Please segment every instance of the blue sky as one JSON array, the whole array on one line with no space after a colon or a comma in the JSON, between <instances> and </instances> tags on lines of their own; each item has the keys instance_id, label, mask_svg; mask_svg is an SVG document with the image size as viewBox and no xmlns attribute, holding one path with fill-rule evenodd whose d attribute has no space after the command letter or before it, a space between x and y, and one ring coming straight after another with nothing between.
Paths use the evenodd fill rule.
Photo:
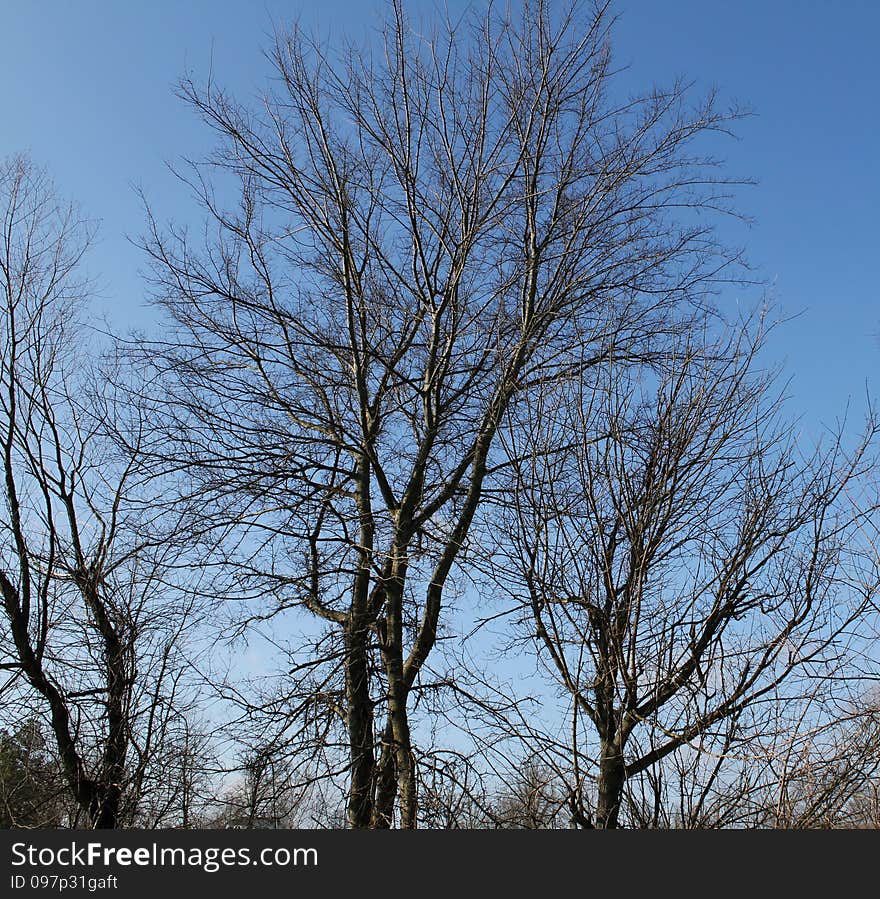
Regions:
<instances>
[{"instance_id":1,"label":"blue sky","mask_svg":"<svg viewBox=\"0 0 880 899\"><path fill-rule=\"evenodd\" d=\"M757 224L737 237L744 241L778 308L786 315L801 314L776 334L772 354L787 361L793 405L811 429L833 422L850 397L856 419L863 406L866 381L877 393L880 358L880 296L876 271L880 256L880 170L880 76L875 62L880 4L869 0L739 0L618 0L617 61L630 64L626 85L643 86L682 74L754 109L757 115L740 125L741 141L728 145L730 172L759 179L740 204ZM142 185L162 216L186 217L186 197L165 167L165 161L205 151L209 137L188 109L173 96L173 84L186 70L204 78L212 65L216 80L245 98L256 94L268 70L259 48L267 46L273 25L298 17L327 32L347 28L360 37L374 21L381 2L200 0L136 3L89 0L0 0L0 78L4 87L0 156L23 150L48 167L61 191L103 224L89 265L102 284L100 304L117 327L148 324L139 252L124 239L142 230L142 212L132 187ZM756 296L731 291L724 303L753 302ZM412 10L431 10L436 3L412 0ZM453 10L464 6L463 0L448 0Z\"/></svg>"}]
</instances>

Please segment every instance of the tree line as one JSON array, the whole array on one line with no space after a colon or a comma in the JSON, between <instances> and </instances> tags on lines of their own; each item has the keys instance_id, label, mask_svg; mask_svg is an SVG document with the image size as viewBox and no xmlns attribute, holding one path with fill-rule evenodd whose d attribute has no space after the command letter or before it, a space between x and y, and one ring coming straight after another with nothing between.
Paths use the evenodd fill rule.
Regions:
<instances>
[{"instance_id":1,"label":"tree line","mask_svg":"<svg viewBox=\"0 0 880 899\"><path fill-rule=\"evenodd\" d=\"M814 827L879 825L880 712L877 690L877 421L871 413L855 439L846 424L814 441L789 409L783 375L765 361L776 330L768 311L732 312L731 294L754 286L743 254L723 239L741 184L714 154L741 116L681 81L637 96L620 93L608 3L557 5L542 0L414 25L396 0L374 47L329 48L294 26L275 35L272 84L258 104L242 104L216 84L182 80L178 93L216 136L216 150L175 172L198 204L203 224L188 231L145 201L146 290L159 318L154 333L107 335L92 325L84 260L95 229L32 161L17 155L0 167L0 445L3 457L0 820L5 826L583 827ZM260 672L245 670L245 646L259 647Z\"/></svg>"}]
</instances>

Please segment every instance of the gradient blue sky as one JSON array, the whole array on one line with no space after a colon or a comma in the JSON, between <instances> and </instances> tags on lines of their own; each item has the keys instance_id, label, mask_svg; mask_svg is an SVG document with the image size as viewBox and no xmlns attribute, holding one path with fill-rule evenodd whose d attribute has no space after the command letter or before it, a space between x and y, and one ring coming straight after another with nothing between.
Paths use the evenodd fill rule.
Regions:
<instances>
[{"instance_id":1,"label":"gradient blue sky","mask_svg":"<svg viewBox=\"0 0 880 899\"><path fill-rule=\"evenodd\" d=\"M740 125L741 140L727 147L731 173L758 178L759 185L745 194L742 207L757 223L741 236L761 275L769 280L771 297L785 315L801 314L776 334L772 354L787 361L793 405L810 430L832 422L851 398L855 419L863 408L866 382L879 393L880 309L877 270L880 259L880 70L876 65L880 4L874 0L700 0L618 0L615 50L618 62L630 64L627 85L646 85L682 74L754 109L757 115ZM260 49L268 44L273 25L296 17L327 32L347 28L359 37L376 21L380 0L254 0L120 2L85 0L0 0L0 81L3 85L0 156L24 150L50 170L60 190L103 224L89 266L102 283L101 304L117 327L148 324L151 316L144 309L140 254L124 237L139 234L144 219L132 186L142 185L162 216L186 217L186 197L164 162L206 150L209 136L173 92L173 84L186 70L203 79L212 64L216 79L243 98L256 94L268 70ZM411 0L414 12L435 8L434 0ZM755 297L731 291L725 302L753 302ZM464 7L464 0L448 0L452 10Z\"/></svg>"}]
</instances>

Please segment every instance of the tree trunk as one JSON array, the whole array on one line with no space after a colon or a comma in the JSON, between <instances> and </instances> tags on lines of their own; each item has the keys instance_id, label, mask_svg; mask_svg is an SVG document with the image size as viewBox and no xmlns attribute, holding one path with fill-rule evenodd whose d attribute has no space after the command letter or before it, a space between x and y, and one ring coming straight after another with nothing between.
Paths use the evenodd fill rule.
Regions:
<instances>
[{"instance_id":1,"label":"tree trunk","mask_svg":"<svg viewBox=\"0 0 880 899\"><path fill-rule=\"evenodd\" d=\"M601 740L599 775L597 784L598 795L595 827L603 829L612 829L617 828L622 795L626 777L622 749L616 740L606 740Z\"/></svg>"},{"instance_id":2,"label":"tree trunk","mask_svg":"<svg viewBox=\"0 0 880 899\"><path fill-rule=\"evenodd\" d=\"M372 706L369 685L369 668L367 646L367 629L361 617L353 614L346 629L345 637L346 647L345 670L351 777L348 802L348 817L351 827L357 829L370 828L373 809L372 789L375 766Z\"/></svg>"},{"instance_id":3,"label":"tree trunk","mask_svg":"<svg viewBox=\"0 0 880 899\"><path fill-rule=\"evenodd\" d=\"M404 675L403 646L403 586L406 573L406 559L402 556L395 560L393 568L394 578L386 588L387 606L385 639L382 646L383 656L388 683L389 721L394 755L396 778L396 789L400 805L400 827L404 829L414 828L416 823L416 787L407 704L409 688Z\"/></svg>"},{"instance_id":4,"label":"tree trunk","mask_svg":"<svg viewBox=\"0 0 880 899\"><path fill-rule=\"evenodd\" d=\"M97 829L116 829L119 825L119 820L121 792L116 784L100 789L96 789L89 812L92 828Z\"/></svg>"},{"instance_id":5,"label":"tree trunk","mask_svg":"<svg viewBox=\"0 0 880 899\"><path fill-rule=\"evenodd\" d=\"M376 783L375 798L371 828L376 829L385 829L390 828L393 820L394 805L397 794L397 779L395 767L394 741L392 724L389 718L383 733L383 747L376 774Z\"/></svg>"}]
</instances>

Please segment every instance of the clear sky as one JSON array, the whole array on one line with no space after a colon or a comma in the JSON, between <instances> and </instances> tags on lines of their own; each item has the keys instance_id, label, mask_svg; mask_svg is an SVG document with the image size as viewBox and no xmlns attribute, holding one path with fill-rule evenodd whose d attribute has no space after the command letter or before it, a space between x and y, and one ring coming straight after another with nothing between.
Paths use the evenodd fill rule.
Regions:
<instances>
[{"instance_id":1,"label":"clear sky","mask_svg":"<svg viewBox=\"0 0 880 899\"><path fill-rule=\"evenodd\" d=\"M727 147L731 173L757 178L760 185L745 194L743 207L757 222L744 236L751 259L771 284L771 297L785 314L803 313L777 334L773 352L788 361L794 407L813 426L832 422L849 399L861 411L866 381L880 394L880 294L876 271L880 262L880 68L876 65L880 2L864 0L617 0L616 56L631 66L626 83L643 86L682 74L754 109L757 115L740 126L741 141ZM173 96L173 84L186 70L203 79L212 65L216 80L245 98L256 94L269 69L261 54L274 25L296 17L327 32L347 28L359 37L376 19L381 0L153 0L147 2L95 0L0 0L0 80L4 91L0 123L0 157L24 149L50 170L60 190L103 224L89 265L103 285L101 302L116 326L146 325L139 253L124 238L142 231L142 213L133 188L142 185L162 216L186 217L185 199L164 162L206 150L208 136L189 110ZM435 0L411 0L412 10L430 10ZM464 6L463 0L448 0L453 10Z\"/></svg>"}]
</instances>

